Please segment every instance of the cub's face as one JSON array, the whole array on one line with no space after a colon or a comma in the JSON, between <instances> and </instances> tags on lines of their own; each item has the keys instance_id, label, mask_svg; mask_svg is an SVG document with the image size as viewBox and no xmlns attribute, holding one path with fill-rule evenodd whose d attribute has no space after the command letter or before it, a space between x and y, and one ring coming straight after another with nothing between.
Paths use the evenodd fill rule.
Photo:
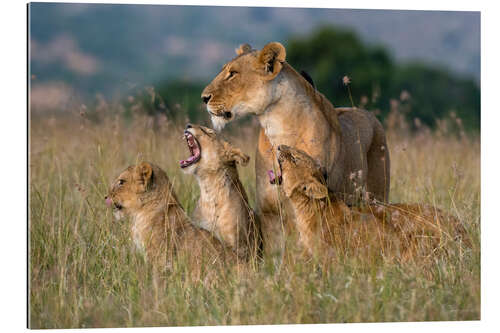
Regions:
<instances>
[{"instance_id":1,"label":"cub's face","mask_svg":"<svg viewBox=\"0 0 500 333\"><path fill-rule=\"evenodd\" d=\"M147 191L152 174L152 167L149 163L143 162L142 164L129 166L126 170L122 172L112 184L109 190L108 194L105 198L106 204L113 209L114 216L119 220L123 218L127 215L132 214L141 208L142 206L141 198Z\"/></svg>"},{"instance_id":2,"label":"cub's face","mask_svg":"<svg viewBox=\"0 0 500 333\"><path fill-rule=\"evenodd\" d=\"M210 115L214 126L217 130L222 129L226 123L240 116L251 113L260 115L273 101L273 85L277 84L273 80L280 72L286 55L285 48L279 43L269 43L260 51L252 50L249 44L242 45L236 52L238 56L224 65L221 71L202 92L202 99L207 105L207 111Z\"/></svg>"},{"instance_id":3,"label":"cub's face","mask_svg":"<svg viewBox=\"0 0 500 333\"><path fill-rule=\"evenodd\" d=\"M225 141L219 138L215 131L204 126L188 124L184 132L184 135L190 156L185 160L180 160L180 166L184 172L198 174L205 171L217 171L229 166L234 166L236 162L245 165L249 162L249 157L238 149L233 147Z\"/></svg>"},{"instance_id":4,"label":"cub's face","mask_svg":"<svg viewBox=\"0 0 500 333\"><path fill-rule=\"evenodd\" d=\"M314 199L320 199L328 197L328 190L325 184L325 176L317 162L312 159L309 155L302 151L285 145L278 146L277 158L281 170L282 180L282 186L286 196L290 198L299 196L303 196Z\"/></svg>"}]
</instances>

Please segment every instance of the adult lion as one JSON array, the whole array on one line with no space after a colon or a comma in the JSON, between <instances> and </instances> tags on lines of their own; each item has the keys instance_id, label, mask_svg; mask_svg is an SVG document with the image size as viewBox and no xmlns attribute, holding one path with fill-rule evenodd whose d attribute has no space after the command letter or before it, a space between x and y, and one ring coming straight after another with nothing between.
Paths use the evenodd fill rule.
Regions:
<instances>
[{"instance_id":1,"label":"adult lion","mask_svg":"<svg viewBox=\"0 0 500 333\"><path fill-rule=\"evenodd\" d=\"M246 43L236 50L237 57L224 65L221 71L202 92L202 99L206 104L215 128L219 130L228 122L246 114L253 114L257 116L261 126L256 158L256 209L261 218L265 250L281 249L283 230L280 217L291 213L290 207L278 190L269 183L268 171L277 169L275 149L278 145L283 144L303 150L323 167L329 188L332 192L343 194L346 201L361 188L365 188L373 197L381 201L387 201L389 193L390 164L384 129L380 123L372 113L354 108L345 108L337 109L301 75L285 62L286 52L282 44L273 41L259 50L254 50ZM280 202L284 202L284 206L280 208Z\"/></svg>"}]
</instances>

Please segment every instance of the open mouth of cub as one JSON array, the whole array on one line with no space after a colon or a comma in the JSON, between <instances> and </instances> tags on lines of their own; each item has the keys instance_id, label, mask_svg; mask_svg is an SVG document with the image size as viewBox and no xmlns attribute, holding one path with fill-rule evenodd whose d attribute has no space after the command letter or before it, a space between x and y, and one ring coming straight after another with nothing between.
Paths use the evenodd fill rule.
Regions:
<instances>
[{"instance_id":1,"label":"open mouth of cub","mask_svg":"<svg viewBox=\"0 0 500 333\"><path fill-rule=\"evenodd\" d=\"M105 198L105 202L108 207L113 208L113 210L120 210L124 207L122 205L112 199L111 196L106 196Z\"/></svg>"},{"instance_id":2,"label":"open mouth of cub","mask_svg":"<svg viewBox=\"0 0 500 333\"><path fill-rule=\"evenodd\" d=\"M190 156L185 160L181 160L180 162L180 166L181 168L185 168L190 166L196 163L200 160L201 156L201 148L198 142L194 136L188 131L185 131L184 134L190 154Z\"/></svg>"}]
</instances>

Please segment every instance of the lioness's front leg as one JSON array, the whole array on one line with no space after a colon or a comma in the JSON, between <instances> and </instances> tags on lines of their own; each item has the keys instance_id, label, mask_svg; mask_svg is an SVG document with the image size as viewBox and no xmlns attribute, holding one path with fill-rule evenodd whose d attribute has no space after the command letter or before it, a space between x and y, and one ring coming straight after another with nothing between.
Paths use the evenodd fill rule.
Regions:
<instances>
[{"instance_id":1,"label":"lioness's front leg","mask_svg":"<svg viewBox=\"0 0 500 333\"><path fill-rule=\"evenodd\" d=\"M277 165L273 166L274 156L271 145L262 129L259 138L259 143L257 148L255 161L256 179L256 211L259 216L261 224L264 248L266 255L280 255L284 249L285 240L286 218L286 209L283 209L286 198L281 191L279 186L275 186L271 184L268 174L268 170L274 170Z\"/></svg>"}]
</instances>

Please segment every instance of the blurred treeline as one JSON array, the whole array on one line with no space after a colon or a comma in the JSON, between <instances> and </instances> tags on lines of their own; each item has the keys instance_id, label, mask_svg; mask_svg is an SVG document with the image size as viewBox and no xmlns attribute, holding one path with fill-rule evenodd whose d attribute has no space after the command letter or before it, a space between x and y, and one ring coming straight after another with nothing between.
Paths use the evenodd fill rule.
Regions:
<instances>
[{"instance_id":1,"label":"blurred treeline","mask_svg":"<svg viewBox=\"0 0 500 333\"><path fill-rule=\"evenodd\" d=\"M450 114L461 119L464 128L469 131L476 132L480 130L480 88L472 78L458 76L442 68L428 64L418 63L396 64L385 47L366 45L354 32L328 26L320 28L308 36L291 37L286 44L288 62L298 71L305 70L313 79L318 90L327 96L335 106L349 106L353 105L373 110L383 121L387 116L396 102L401 107L410 124L422 124L434 129L438 119L448 118ZM163 113L172 118L187 118L194 123L205 117L200 98L200 94L207 82L166 81L156 84L154 90L140 91L133 100L142 99L143 108L148 114ZM343 83L344 76L348 76L350 80L349 87ZM348 87L351 91L352 101L349 96ZM227 60L231 59L232 55L228 55Z\"/></svg>"}]
</instances>

